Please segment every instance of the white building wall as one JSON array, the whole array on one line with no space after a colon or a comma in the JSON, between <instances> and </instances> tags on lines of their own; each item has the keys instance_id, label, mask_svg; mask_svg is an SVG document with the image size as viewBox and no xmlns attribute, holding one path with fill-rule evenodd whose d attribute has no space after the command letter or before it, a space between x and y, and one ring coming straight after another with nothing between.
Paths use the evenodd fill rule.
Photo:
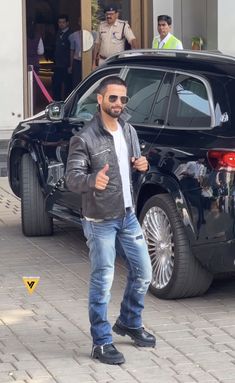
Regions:
<instances>
[{"instance_id":1,"label":"white building wall","mask_svg":"<svg viewBox=\"0 0 235 383\"><path fill-rule=\"evenodd\" d=\"M182 0L182 34L183 46L187 49L191 49L192 37L197 36L202 37L203 41L207 41L206 37L207 31L206 32L207 18L207 7L206 0Z\"/></svg>"},{"instance_id":2,"label":"white building wall","mask_svg":"<svg viewBox=\"0 0 235 383\"><path fill-rule=\"evenodd\" d=\"M207 30L206 37L206 43L205 48L209 50L217 50L218 48L218 21L217 23L218 17L218 0L207 0L207 13L206 26ZM224 0L225 3L226 0Z\"/></svg>"},{"instance_id":3,"label":"white building wall","mask_svg":"<svg viewBox=\"0 0 235 383\"><path fill-rule=\"evenodd\" d=\"M23 63L22 12L22 0L9 0L1 2L1 13L0 34L1 38L0 61L1 65L0 78L0 139L9 138L12 129L16 127L18 123L23 117Z\"/></svg>"},{"instance_id":4,"label":"white building wall","mask_svg":"<svg viewBox=\"0 0 235 383\"><path fill-rule=\"evenodd\" d=\"M218 49L223 51L227 51L235 56L235 16L234 18L235 10L235 0L218 0Z\"/></svg>"}]
</instances>

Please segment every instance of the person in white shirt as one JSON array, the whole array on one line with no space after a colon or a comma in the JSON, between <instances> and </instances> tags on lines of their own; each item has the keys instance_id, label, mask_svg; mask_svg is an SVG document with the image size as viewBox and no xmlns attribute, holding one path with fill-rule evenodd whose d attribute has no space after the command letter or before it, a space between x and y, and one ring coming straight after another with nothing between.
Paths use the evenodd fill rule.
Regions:
<instances>
[{"instance_id":1,"label":"person in white shirt","mask_svg":"<svg viewBox=\"0 0 235 383\"><path fill-rule=\"evenodd\" d=\"M78 19L78 30L69 35L70 47L70 66L69 70L72 74L72 84L74 89L81 81L82 79L82 35L80 17Z\"/></svg>"}]
</instances>

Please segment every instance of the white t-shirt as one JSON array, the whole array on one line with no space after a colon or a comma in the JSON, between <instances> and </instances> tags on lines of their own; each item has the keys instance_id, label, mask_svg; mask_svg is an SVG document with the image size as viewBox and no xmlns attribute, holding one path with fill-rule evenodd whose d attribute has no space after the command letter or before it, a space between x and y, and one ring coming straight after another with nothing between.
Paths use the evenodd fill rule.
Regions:
<instances>
[{"instance_id":1,"label":"white t-shirt","mask_svg":"<svg viewBox=\"0 0 235 383\"><path fill-rule=\"evenodd\" d=\"M39 55L43 55L44 53L44 45L41 37L39 40L39 41L37 49L37 54Z\"/></svg>"},{"instance_id":2,"label":"white t-shirt","mask_svg":"<svg viewBox=\"0 0 235 383\"><path fill-rule=\"evenodd\" d=\"M125 208L130 207L132 207L132 199L130 187L130 169L128 153L127 145L124 137L121 125L117 122L117 130L115 131L110 131L114 139L115 150L117 155L120 172L122 183L123 194L124 200Z\"/></svg>"}]
</instances>

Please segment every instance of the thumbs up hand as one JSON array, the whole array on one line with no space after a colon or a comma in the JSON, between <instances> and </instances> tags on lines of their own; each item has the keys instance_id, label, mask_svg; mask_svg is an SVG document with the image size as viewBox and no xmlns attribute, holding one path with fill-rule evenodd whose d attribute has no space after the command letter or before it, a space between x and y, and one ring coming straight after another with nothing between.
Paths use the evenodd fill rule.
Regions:
<instances>
[{"instance_id":1,"label":"thumbs up hand","mask_svg":"<svg viewBox=\"0 0 235 383\"><path fill-rule=\"evenodd\" d=\"M98 172L96 177L95 188L99 190L105 190L109 181L109 177L106 174L106 173L109 169L109 164L107 164Z\"/></svg>"}]
</instances>

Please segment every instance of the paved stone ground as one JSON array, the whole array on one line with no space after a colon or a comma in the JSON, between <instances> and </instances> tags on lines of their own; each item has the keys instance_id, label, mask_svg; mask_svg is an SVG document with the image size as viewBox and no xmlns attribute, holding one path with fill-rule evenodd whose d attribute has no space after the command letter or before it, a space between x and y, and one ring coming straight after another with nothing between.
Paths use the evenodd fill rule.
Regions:
<instances>
[{"instance_id":1,"label":"paved stone ground","mask_svg":"<svg viewBox=\"0 0 235 383\"><path fill-rule=\"evenodd\" d=\"M4 177L7 176L7 158L8 144L8 140L4 140L0 139L0 177Z\"/></svg>"},{"instance_id":2,"label":"paved stone ground","mask_svg":"<svg viewBox=\"0 0 235 383\"><path fill-rule=\"evenodd\" d=\"M90 359L91 343L87 313L87 299L89 266L86 247L81 230L70 227L62 223L57 223L54 237L40 238L27 238L22 235L20 223L20 201L10 192L6 178L0 178L0 383L16 382L21 383L151 383L216 383L235 383L235 280L216 282L204 297L172 301L160 301L149 293L146 298L146 307L144 313L144 321L146 328L154 332L158 340L156 349L142 349L134 346L125 338L115 335L114 339L119 349L125 354L126 362L123 366L109 366ZM118 259L110 306L110 319L113 324L117 316L125 281L125 268ZM40 281L33 294L29 294L22 281L22 276L40 276Z\"/></svg>"}]
</instances>

